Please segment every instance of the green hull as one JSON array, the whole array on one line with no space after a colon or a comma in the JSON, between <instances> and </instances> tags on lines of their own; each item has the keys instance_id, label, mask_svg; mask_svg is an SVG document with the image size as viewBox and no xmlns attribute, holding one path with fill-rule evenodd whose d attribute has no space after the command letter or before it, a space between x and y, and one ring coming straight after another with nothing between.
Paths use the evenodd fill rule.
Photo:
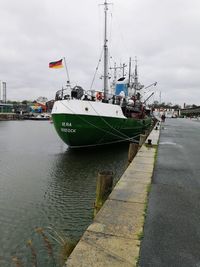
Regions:
<instances>
[{"instance_id":1,"label":"green hull","mask_svg":"<svg viewBox=\"0 0 200 267\"><path fill-rule=\"evenodd\" d=\"M93 146L108 144L116 142L121 142L133 140L137 140L140 133L142 133L152 125L152 119L148 117L142 120L129 118L123 119L124 118L106 117L86 115L64 114L52 114L53 123L58 134L63 141L68 145L72 147Z\"/></svg>"}]
</instances>

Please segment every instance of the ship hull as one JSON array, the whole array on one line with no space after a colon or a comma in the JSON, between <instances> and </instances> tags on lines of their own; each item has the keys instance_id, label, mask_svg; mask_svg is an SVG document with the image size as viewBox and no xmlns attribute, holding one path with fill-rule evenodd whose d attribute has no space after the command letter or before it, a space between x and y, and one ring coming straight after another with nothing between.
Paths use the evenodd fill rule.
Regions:
<instances>
[{"instance_id":1,"label":"ship hull","mask_svg":"<svg viewBox=\"0 0 200 267\"><path fill-rule=\"evenodd\" d=\"M83 104L79 101L75 102L75 103L67 101L63 103L64 102L58 101L61 103L56 103L55 107L53 108L52 115L53 122L56 130L61 139L68 145L71 147L78 147L93 146L109 144L117 142L121 142L138 140L139 134L143 133L146 129L150 128L152 122L151 118L147 117L143 119L139 119L127 118L123 115L119 106L108 104L103 103L99 104L91 103L86 103L90 101L85 101ZM82 112L76 105L81 104L82 108ZM110 116L106 116L108 112L105 110L109 108Z\"/></svg>"}]
</instances>

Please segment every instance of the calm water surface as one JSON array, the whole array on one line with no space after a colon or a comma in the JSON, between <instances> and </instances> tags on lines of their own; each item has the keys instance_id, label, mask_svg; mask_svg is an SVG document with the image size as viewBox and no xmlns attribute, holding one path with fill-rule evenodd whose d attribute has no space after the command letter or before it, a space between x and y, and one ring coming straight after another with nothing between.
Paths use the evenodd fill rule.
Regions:
<instances>
[{"instance_id":1,"label":"calm water surface","mask_svg":"<svg viewBox=\"0 0 200 267\"><path fill-rule=\"evenodd\" d=\"M118 145L101 148L86 149L70 149L60 140L55 131L53 125L47 121L7 121L5 122L0 122L0 266L17 266L16 261L22 261L24 266L34 266L34 260L37 260L37 264L42 267L49 266L61 266L58 257L60 250L59 242L55 240L58 234L63 237L78 240L93 218L93 207L95 198L96 178L99 170L113 170L116 182L123 172L127 161L128 145ZM43 228L42 232L48 237L48 241L53 245L51 250L40 233L35 232L37 227ZM52 249L55 256L50 256ZM34 259L34 251L37 258Z\"/></svg>"}]
</instances>

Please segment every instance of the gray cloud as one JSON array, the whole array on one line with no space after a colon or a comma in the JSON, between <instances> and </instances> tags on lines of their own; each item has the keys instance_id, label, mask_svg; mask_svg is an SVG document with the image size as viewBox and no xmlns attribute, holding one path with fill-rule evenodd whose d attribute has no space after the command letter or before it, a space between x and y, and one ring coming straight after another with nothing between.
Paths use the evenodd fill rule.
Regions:
<instances>
[{"instance_id":1,"label":"gray cloud","mask_svg":"<svg viewBox=\"0 0 200 267\"><path fill-rule=\"evenodd\" d=\"M66 84L66 74L64 69L54 70L48 68L48 62L61 59L65 55L68 65L72 84L82 85L85 89L89 89L102 47L103 29L103 7L98 5L103 2L99 0L76 0L72 1L66 0L50 1L42 0L16 1L12 0L0 1L1 6L0 13L0 80L7 81L8 98L13 100L34 99L41 95L53 99L56 91ZM199 35L200 17L200 0L139 0L114 0L110 7L109 20L109 44L112 61L127 63L130 56L134 59L137 55L139 72L141 83L148 85L155 81L158 81L157 92L162 91L162 101L181 104L185 102L189 104L199 104L200 92L199 86L200 82L200 57L199 53L200 39ZM100 80L95 83L98 88L102 86ZM102 74L98 72L97 79Z\"/></svg>"}]
</instances>

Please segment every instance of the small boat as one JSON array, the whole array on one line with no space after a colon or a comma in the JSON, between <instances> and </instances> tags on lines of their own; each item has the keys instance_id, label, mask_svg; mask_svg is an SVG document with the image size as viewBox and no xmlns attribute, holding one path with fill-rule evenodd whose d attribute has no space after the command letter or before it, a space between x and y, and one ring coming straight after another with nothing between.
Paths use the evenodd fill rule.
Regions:
<instances>
[{"instance_id":1,"label":"small boat","mask_svg":"<svg viewBox=\"0 0 200 267\"><path fill-rule=\"evenodd\" d=\"M61 139L70 147L86 147L91 146L106 145L114 143L123 142L137 141L140 134L151 127L152 123L152 117L145 108L145 101L141 102L141 95L140 90L144 87L138 82L137 63L135 65L135 70L133 75L131 77L131 59L129 63L129 78L123 77L119 79L115 84L114 93L108 93L108 81L109 77L108 72L108 50L107 27L105 24L104 55L104 88L103 92L96 90L91 90L85 91L82 87L78 86L71 88L69 81L67 87L57 92L51 115L56 130ZM105 23L107 20L108 2L105 0L104 5L105 9ZM134 75L134 79L130 79Z\"/></svg>"},{"instance_id":2,"label":"small boat","mask_svg":"<svg viewBox=\"0 0 200 267\"><path fill-rule=\"evenodd\" d=\"M51 120L51 115L49 114L43 113L45 114L40 114L36 115L34 114L24 117L24 119L33 120L40 121L44 121Z\"/></svg>"}]
</instances>

